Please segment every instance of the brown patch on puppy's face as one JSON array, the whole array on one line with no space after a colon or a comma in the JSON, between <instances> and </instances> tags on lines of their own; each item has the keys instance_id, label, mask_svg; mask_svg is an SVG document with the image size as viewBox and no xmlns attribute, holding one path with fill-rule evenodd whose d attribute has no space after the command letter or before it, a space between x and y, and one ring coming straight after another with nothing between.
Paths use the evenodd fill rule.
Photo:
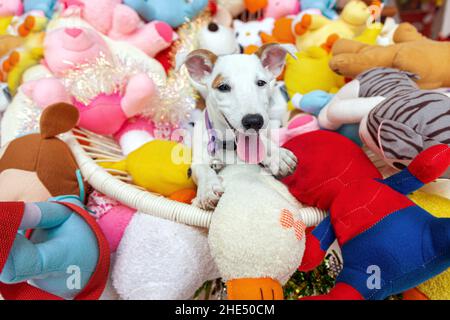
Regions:
<instances>
[{"instance_id":1,"label":"brown patch on puppy's face","mask_svg":"<svg viewBox=\"0 0 450 320\"><path fill-rule=\"evenodd\" d=\"M224 81L224 77L220 74L218 74L215 79L214 79L212 83L212 87L213 89L217 89L223 82Z\"/></svg>"}]
</instances>

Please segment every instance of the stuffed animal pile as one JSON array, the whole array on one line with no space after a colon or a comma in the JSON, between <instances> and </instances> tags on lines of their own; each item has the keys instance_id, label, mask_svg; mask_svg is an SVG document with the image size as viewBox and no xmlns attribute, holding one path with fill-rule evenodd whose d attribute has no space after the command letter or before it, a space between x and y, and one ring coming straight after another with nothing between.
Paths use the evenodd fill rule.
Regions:
<instances>
[{"instance_id":1,"label":"stuffed animal pile","mask_svg":"<svg viewBox=\"0 0 450 320\"><path fill-rule=\"evenodd\" d=\"M404 299L450 299L450 42L436 41L420 34L413 25L380 16L386 5L380 1L282 0L0 0L0 208L0 298L12 300L183 299L199 298L199 288L218 286L216 298L235 300L284 300L283 286L298 272L313 272L322 264L337 281L323 296L294 296L299 299L380 300L401 294ZM169 203L183 211L191 206L205 207L198 201L202 183L193 173L198 132L204 129L210 134L202 152L216 151L217 146L240 157L248 151L237 130L231 141L220 141L209 119L209 90L220 90L220 97L230 91L219 74L210 88L197 80L212 70L217 60L239 54L259 63L274 77L269 83L255 83L269 88L267 140L299 159L294 173L282 179L269 171L260 159L229 165L216 161L210 165L221 184L216 203L208 204L210 224L206 229L162 218L158 211L144 213L129 204L141 202L158 209ZM79 155L80 150L90 157L98 171L113 179L102 187L87 185L90 175ZM125 182L138 191L128 205L116 200ZM327 259L329 251L341 251L342 264L337 275ZM79 272L82 276L73 286L68 284L69 275ZM191 67L200 65L201 75Z\"/></svg>"}]
</instances>

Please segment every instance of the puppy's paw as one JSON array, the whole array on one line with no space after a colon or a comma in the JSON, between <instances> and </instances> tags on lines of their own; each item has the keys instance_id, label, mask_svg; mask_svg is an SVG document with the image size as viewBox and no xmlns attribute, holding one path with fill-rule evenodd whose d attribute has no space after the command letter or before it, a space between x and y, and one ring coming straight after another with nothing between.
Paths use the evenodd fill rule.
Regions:
<instances>
[{"instance_id":1,"label":"puppy's paw","mask_svg":"<svg viewBox=\"0 0 450 320\"><path fill-rule=\"evenodd\" d=\"M297 159L295 155L291 151L284 148L280 148L274 152L274 153L267 157L263 164L270 172L274 176L278 178L283 178L292 174L295 170L297 166Z\"/></svg>"},{"instance_id":2,"label":"puppy's paw","mask_svg":"<svg viewBox=\"0 0 450 320\"><path fill-rule=\"evenodd\" d=\"M206 183L200 184L197 191L197 197L193 201L193 205L194 205L202 209L209 210L213 210L217 205L224 191L222 184L219 178L216 178L206 181Z\"/></svg>"}]
</instances>

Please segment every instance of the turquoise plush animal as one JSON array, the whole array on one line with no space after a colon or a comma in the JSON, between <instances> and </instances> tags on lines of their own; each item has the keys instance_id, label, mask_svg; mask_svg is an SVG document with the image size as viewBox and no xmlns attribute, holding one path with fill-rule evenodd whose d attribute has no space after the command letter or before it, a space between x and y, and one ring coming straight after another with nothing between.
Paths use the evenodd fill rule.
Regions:
<instances>
[{"instance_id":1,"label":"turquoise plush animal","mask_svg":"<svg viewBox=\"0 0 450 320\"><path fill-rule=\"evenodd\" d=\"M295 106L305 112L318 116L322 109L330 102L334 95L321 90L316 90L308 93L302 96L297 102ZM363 145L359 136L359 124L343 124L337 131L359 145Z\"/></svg>"},{"instance_id":2,"label":"turquoise plush animal","mask_svg":"<svg viewBox=\"0 0 450 320\"><path fill-rule=\"evenodd\" d=\"M23 4L24 6L24 10L25 12L36 11L41 11L49 18L51 18L54 12L55 7L57 2L57 0L24 0Z\"/></svg>"},{"instance_id":3,"label":"turquoise plush animal","mask_svg":"<svg viewBox=\"0 0 450 320\"><path fill-rule=\"evenodd\" d=\"M208 3L208 0L190 0L192 1L180 0L124 0L124 4L125 4L133 8L142 18L148 22L155 20L163 21L175 28L186 22L186 19L192 19L205 8Z\"/></svg>"},{"instance_id":4,"label":"turquoise plush animal","mask_svg":"<svg viewBox=\"0 0 450 320\"><path fill-rule=\"evenodd\" d=\"M325 17L329 18L330 19L335 19L339 16L338 15L335 9L336 5L336 0L301 0L301 10L314 9L319 9Z\"/></svg>"}]
</instances>

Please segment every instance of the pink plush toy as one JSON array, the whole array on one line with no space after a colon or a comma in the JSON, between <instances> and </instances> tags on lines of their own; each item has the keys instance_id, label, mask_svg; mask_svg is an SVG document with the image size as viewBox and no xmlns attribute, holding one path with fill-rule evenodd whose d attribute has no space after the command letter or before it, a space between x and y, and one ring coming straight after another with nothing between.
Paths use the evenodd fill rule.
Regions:
<instances>
[{"instance_id":1,"label":"pink plush toy","mask_svg":"<svg viewBox=\"0 0 450 320\"><path fill-rule=\"evenodd\" d=\"M300 2L297 0L269 0L267 5L264 11L264 18L272 17L270 18L278 19L290 15L296 15L300 10Z\"/></svg>"},{"instance_id":2,"label":"pink plush toy","mask_svg":"<svg viewBox=\"0 0 450 320\"><path fill-rule=\"evenodd\" d=\"M74 104L80 111L79 126L99 134L112 135L120 131L128 120L141 112L150 101L155 92L155 84L146 74L142 73L129 75L113 62L112 54L108 46L101 36L95 30L76 28L59 28L47 33L44 43L45 58L44 62L54 77L28 82L22 86L22 91L41 107L47 106L57 102L68 102Z\"/></svg>"},{"instance_id":3,"label":"pink plush toy","mask_svg":"<svg viewBox=\"0 0 450 320\"><path fill-rule=\"evenodd\" d=\"M80 8L81 17L97 30L115 40L119 40L124 41L140 49L153 58L158 53L170 46L175 37L175 34L171 26L164 22L154 21L144 24L137 13L130 7L122 4L122 0L60 0L66 9L76 7Z\"/></svg>"},{"instance_id":4,"label":"pink plush toy","mask_svg":"<svg viewBox=\"0 0 450 320\"><path fill-rule=\"evenodd\" d=\"M0 17L4 17L17 16L22 15L23 11L23 5L21 0L0 0Z\"/></svg>"}]
</instances>

